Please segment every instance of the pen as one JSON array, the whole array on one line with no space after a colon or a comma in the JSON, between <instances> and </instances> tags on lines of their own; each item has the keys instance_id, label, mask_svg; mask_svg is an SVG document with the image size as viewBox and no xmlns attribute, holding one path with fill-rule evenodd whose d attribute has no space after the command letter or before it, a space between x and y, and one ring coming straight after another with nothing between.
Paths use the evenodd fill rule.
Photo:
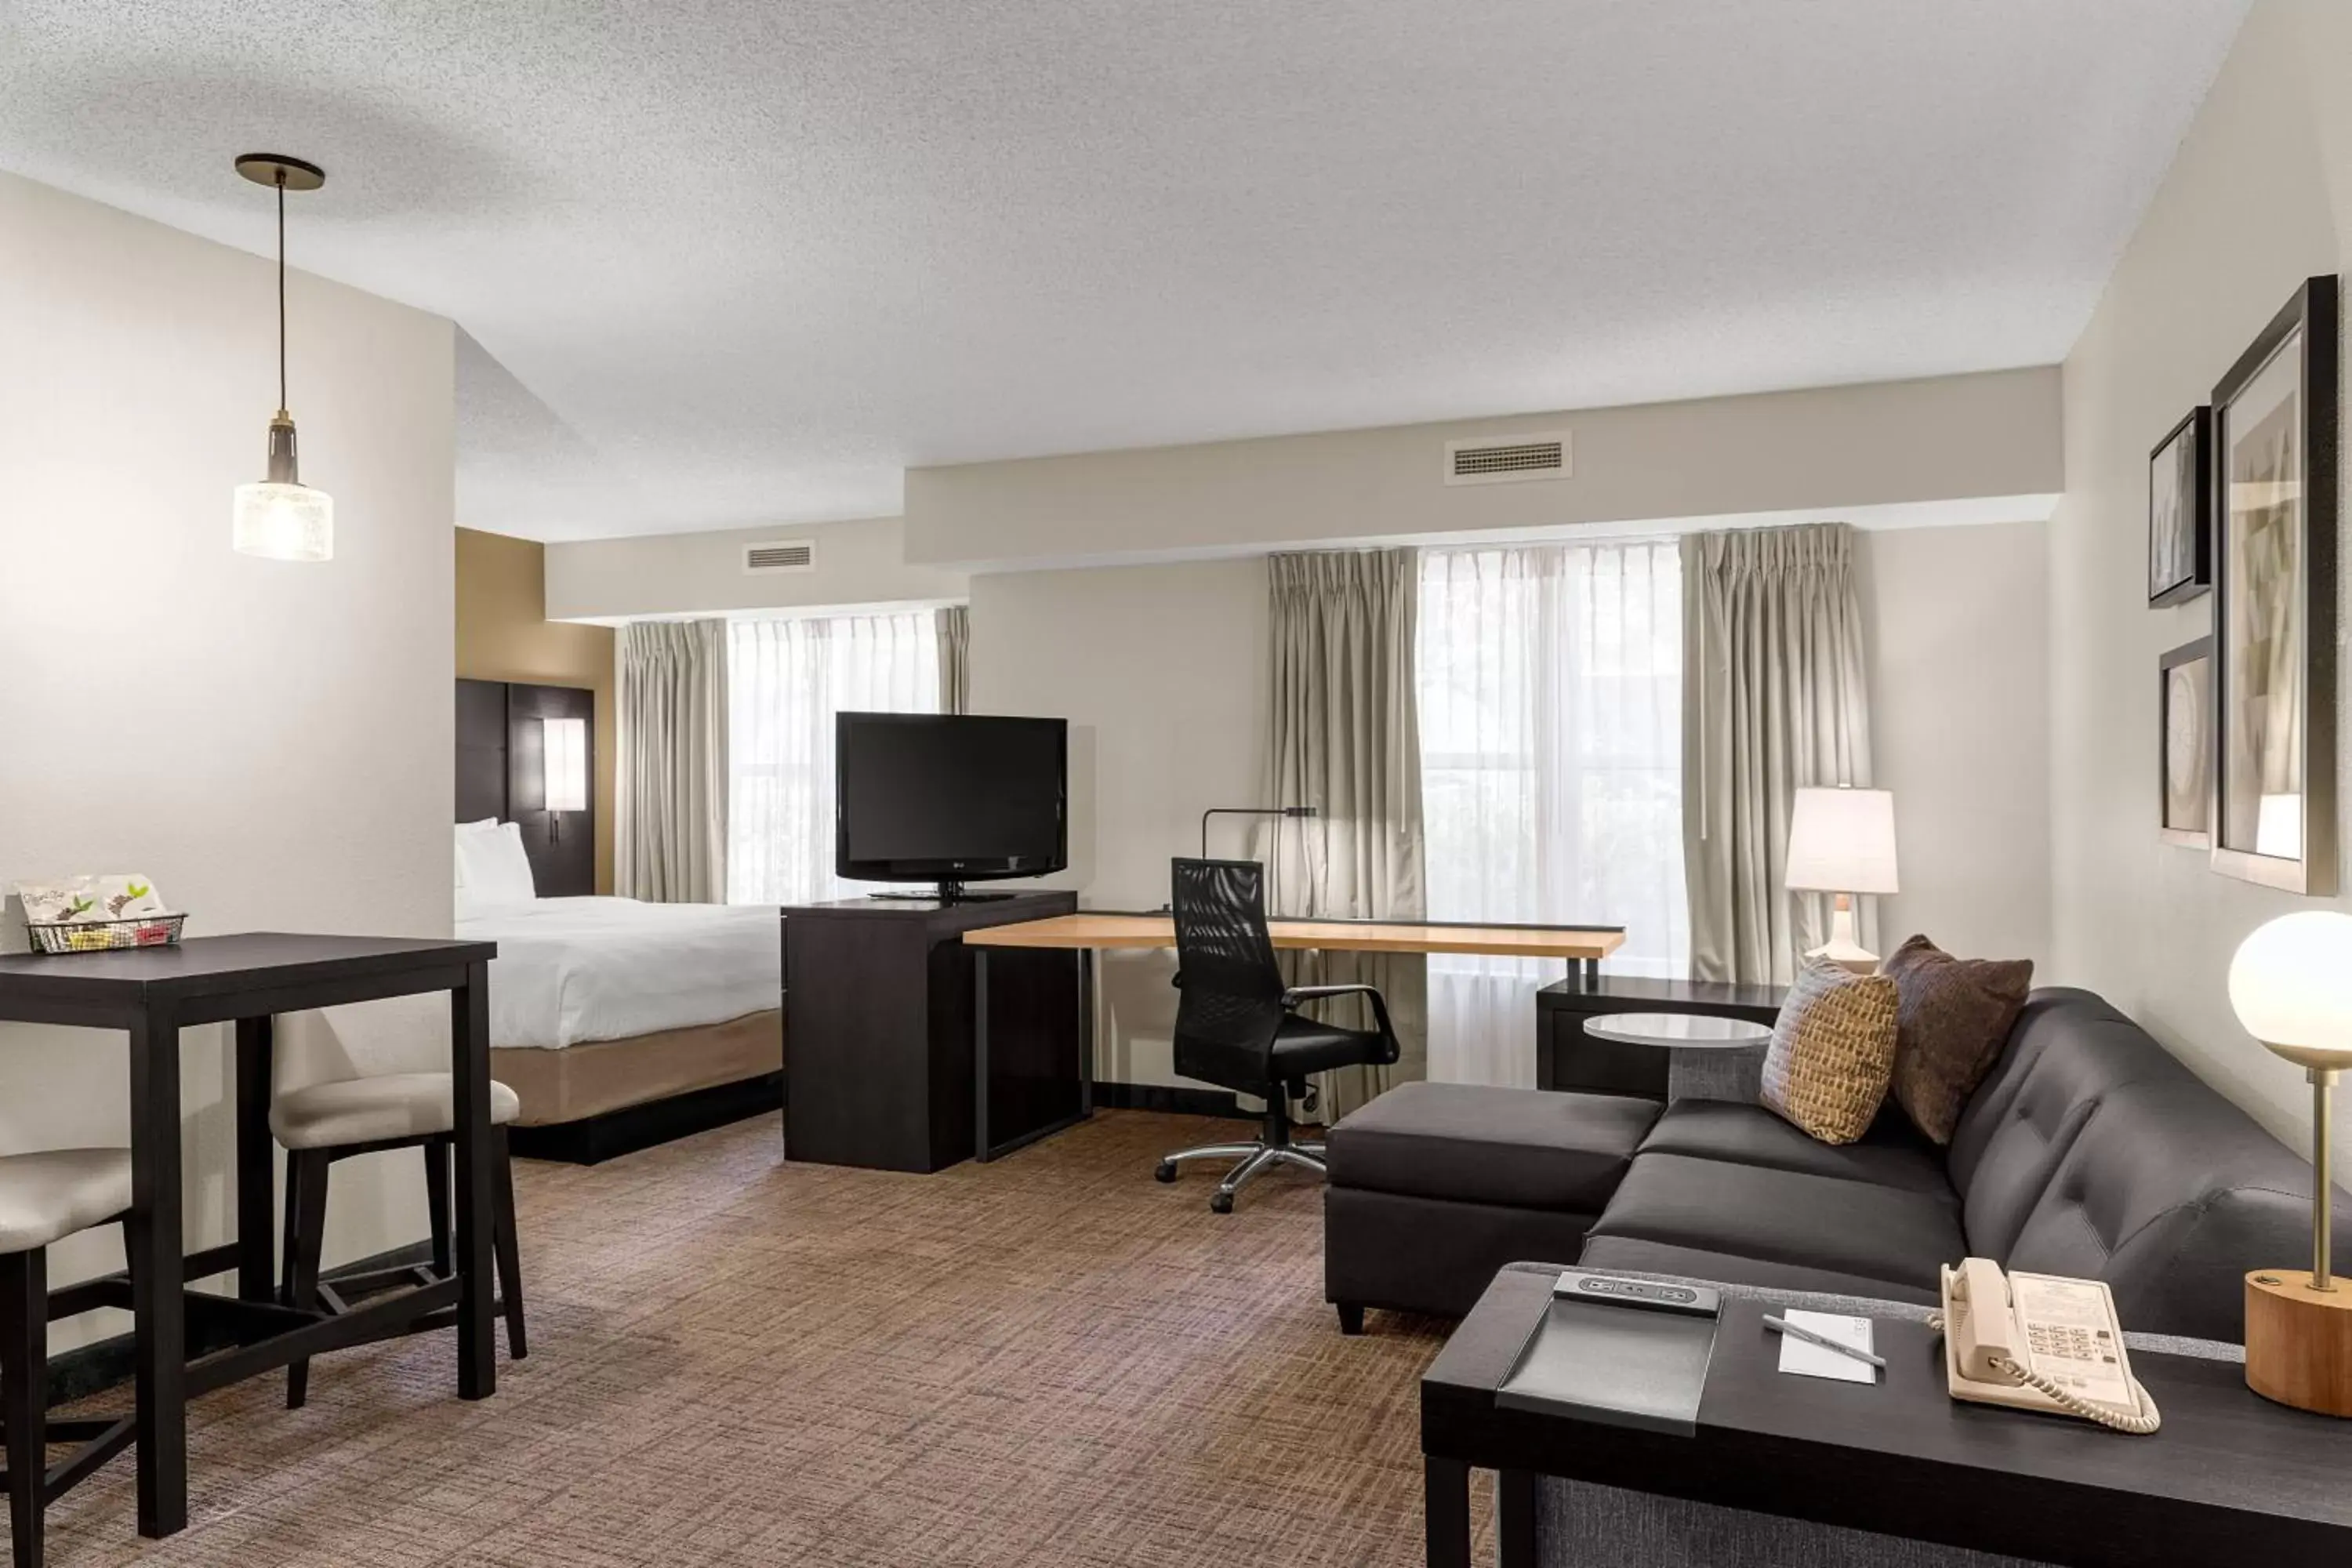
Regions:
<instances>
[{"instance_id":1,"label":"pen","mask_svg":"<svg viewBox=\"0 0 2352 1568\"><path fill-rule=\"evenodd\" d=\"M1790 1323L1783 1319L1768 1314L1761 1319L1766 1325L1775 1331L1801 1341L1856 1358L1883 1370L1887 1363L1881 1357L1830 1337Z\"/></svg>"}]
</instances>

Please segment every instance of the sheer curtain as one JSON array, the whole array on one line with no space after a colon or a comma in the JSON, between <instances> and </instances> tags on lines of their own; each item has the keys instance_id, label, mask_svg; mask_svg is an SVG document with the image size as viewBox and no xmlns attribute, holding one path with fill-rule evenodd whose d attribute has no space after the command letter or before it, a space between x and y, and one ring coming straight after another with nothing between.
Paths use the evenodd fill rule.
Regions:
<instances>
[{"instance_id":1,"label":"sheer curtain","mask_svg":"<svg viewBox=\"0 0 2352 1568\"><path fill-rule=\"evenodd\" d=\"M729 630L730 793L727 892L730 902L755 904L806 903L856 895L879 885L845 880L835 875L835 715L841 710L935 712L940 710L940 658L935 616L927 611L898 615L738 621Z\"/></svg>"},{"instance_id":2,"label":"sheer curtain","mask_svg":"<svg viewBox=\"0 0 2352 1568\"><path fill-rule=\"evenodd\" d=\"M1619 973L1677 977L1686 973L1690 947L1681 844L1681 569L1677 543L1669 540L1504 549L1431 550L1422 556L1418 658L1429 917L1435 920L1623 924L1627 943L1609 963ZM1537 987L1565 976L1565 964L1447 955L1429 961L1430 1075L1433 1079L1534 1085Z\"/></svg>"}]
</instances>

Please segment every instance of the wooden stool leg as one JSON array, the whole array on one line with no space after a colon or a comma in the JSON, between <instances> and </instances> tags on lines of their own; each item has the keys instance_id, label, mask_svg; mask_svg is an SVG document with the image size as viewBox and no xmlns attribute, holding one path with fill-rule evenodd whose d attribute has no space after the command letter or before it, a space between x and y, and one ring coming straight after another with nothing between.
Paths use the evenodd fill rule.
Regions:
<instances>
[{"instance_id":1,"label":"wooden stool leg","mask_svg":"<svg viewBox=\"0 0 2352 1568\"><path fill-rule=\"evenodd\" d=\"M39 1568L43 1559L43 1515L47 1461L45 1438L47 1302L45 1252L37 1249L0 1256L0 1403L5 1403L5 1455L15 1568Z\"/></svg>"},{"instance_id":2,"label":"wooden stool leg","mask_svg":"<svg viewBox=\"0 0 2352 1568\"><path fill-rule=\"evenodd\" d=\"M328 1151L289 1151L288 1186L289 1247L285 1267L287 1304L299 1309L314 1310L320 1305L318 1285L323 1245L323 1228L331 1159ZM287 1407L299 1409L307 1400L309 1363L307 1358L289 1363Z\"/></svg>"},{"instance_id":3,"label":"wooden stool leg","mask_svg":"<svg viewBox=\"0 0 2352 1568\"><path fill-rule=\"evenodd\" d=\"M446 1279L455 1273L452 1231L450 1141L444 1139L428 1140L422 1151L425 1169L430 1220L433 1273Z\"/></svg>"},{"instance_id":4,"label":"wooden stool leg","mask_svg":"<svg viewBox=\"0 0 2352 1568\"><path fill-rule=\"evenodd\" d=\"M492 1163L493 1166L494 1245L511 1360L527 1359L528 1351L511 1161L507 1129L501 1125L493 1129Z\"/></svg>"}]
</instances>

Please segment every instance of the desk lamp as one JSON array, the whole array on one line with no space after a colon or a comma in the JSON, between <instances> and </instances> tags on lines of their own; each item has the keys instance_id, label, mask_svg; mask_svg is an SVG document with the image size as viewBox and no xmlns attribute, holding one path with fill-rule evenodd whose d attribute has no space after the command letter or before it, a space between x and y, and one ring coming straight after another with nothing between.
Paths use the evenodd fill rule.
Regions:
<instances>
[{"instance_id":1,"label":"desk lamp","mask_svg":"<svg viewBox=\"0 0 2352 1568\"><path fill-rule=\"evenodd\" d=\"M2352 1281L2332 1274L2331 1097L2336 1076L2352 1064L2352 915L2314 910L2276 919L2257 929L2238 949L2228 976L2230 1001L2242 1026L2273 1053L2303 1068L2313 1089L2314 1146L2313 1266L2309 1272L2263 1268L2246 1275L2244 1340L2247 1383L2255 1392L2282 1404L2336 1416L2352 1416Z\"/></svg>"},{"instance_id":2,"label":"desk lamp","mask_svg":"<svg viewBox=\"0 0 2352 1568\"><path fill-rule=\"evenodd\" d=\"M1898 891L1893 795L1885 790L1801 786L1796 791L1788 842L1784 886L1791 890L1834 893L1835 900L1830 941L1804 955L1810 959L1823 959L1856 973L1874 973L1880 960L1858 943L1851 897L1857 894L1892 894Z\"/></svg>"}]
</instances>

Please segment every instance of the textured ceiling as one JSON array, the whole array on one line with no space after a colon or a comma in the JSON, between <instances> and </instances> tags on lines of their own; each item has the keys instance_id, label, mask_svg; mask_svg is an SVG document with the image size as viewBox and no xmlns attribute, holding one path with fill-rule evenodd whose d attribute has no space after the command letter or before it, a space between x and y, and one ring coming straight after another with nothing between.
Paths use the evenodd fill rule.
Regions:
<instances>
[{"instance_id":1,"label":"textured ceiling","mask_svg":"<svg viewBox=\"0 0 2352 1568\"><path fill-rule=\"evenodd\" d=\"M236 245L269 248L268 205L228 165L254 147L309 155L331 179L295 209L295 262L460 322L460 519L472 526L562 539L896 511L906 466L1880 379L2051 362L2064 355L2242 17L2245 0L628 0L614 3L0 0L0 165Z\"/></svg>"}]
</instances>

